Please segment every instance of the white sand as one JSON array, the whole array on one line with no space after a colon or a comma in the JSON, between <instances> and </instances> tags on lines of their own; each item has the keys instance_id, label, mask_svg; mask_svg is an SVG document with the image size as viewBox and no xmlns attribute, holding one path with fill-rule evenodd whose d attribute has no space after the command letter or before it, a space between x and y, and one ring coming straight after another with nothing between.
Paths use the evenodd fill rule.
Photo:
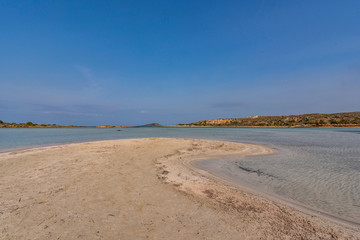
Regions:
<instances>
[{"instance_id":1,"label":"white sand","mask_svg":"<svg viewBox=\"0 0 360 240\"><path fill-rule=\"evenodd\" d=\"M192 166L190 162L196 159L231 156L242 156L273 153L272 149L256 145L204 140L182 139L140 139L118 140L73 144L0 155L0 239L360 239L360 228L337 224L331 221L307 214L287 206L250 193L245 192L210 178L208 173Z\"/></svg>"}]
</instances>

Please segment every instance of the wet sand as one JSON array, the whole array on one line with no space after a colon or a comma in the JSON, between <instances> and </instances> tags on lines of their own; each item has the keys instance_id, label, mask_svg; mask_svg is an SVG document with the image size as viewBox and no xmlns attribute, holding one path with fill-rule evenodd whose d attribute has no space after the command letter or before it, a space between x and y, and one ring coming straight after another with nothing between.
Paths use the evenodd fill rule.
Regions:
<instances>
[{"instance_id":1,"label":"wet sand","mask_svg":"<svg viewBox=\"0 0 360 240\"><path fill-rule=\"evenodd\" d=\"M207 172L193 166L191 162L195 160L220 157L271 154L275 150L257 145L205 140L152 138L102 141L33 149L0 155L0 239L360 239L360 227L345 225L301 211L273 200L233 187L218 179L209 176Z\"/></svg>"}]
</instances>

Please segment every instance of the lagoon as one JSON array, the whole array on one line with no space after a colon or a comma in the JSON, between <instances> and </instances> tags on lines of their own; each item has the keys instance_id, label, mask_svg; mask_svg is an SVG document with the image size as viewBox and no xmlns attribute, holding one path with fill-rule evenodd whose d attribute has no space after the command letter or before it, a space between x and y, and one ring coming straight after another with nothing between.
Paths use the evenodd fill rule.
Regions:
<instances>
[{"instance_id":1,"label":"lagoon","mask_svg":"<svg viewBox=\"0 0 360 240\"><path fill-rule=\"evenodd\" d=\"M278 153L273 155L227 159L213 159L197 163L199 167L207 170L240 185L245 185L258 190L293 201L347 221L360 224L360 129L356 128L214 128L132 128L124 129L85 127L81 128L18 128L0 129L0 152L5 152L13 149L78 142L101 140L156 137L213 139L229 141L253 143L265 145L277 149Z\"/></svg>"}]
</instances>

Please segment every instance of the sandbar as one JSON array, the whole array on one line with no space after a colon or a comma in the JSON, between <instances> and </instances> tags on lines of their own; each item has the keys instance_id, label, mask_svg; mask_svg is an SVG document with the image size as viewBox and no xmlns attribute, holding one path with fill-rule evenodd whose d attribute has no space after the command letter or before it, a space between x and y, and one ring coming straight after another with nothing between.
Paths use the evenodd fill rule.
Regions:
<instances>
[{"instance_id":1,"label":"sandbar","mask_svg":"<svg viewBox=\"0 0 360 240\"><path fill-rule=\"evenodd\" d=\"M191 162L201 159L268 154L274 153L273 149L258 145L208 140L160 138L147 138L88 142L25 150L0 155L0 239L360 239L360 230L358 226L350 226L334 222L253 193L241 190L209 176L206 171L196 168Z\"/></svg>"}]
</instances>

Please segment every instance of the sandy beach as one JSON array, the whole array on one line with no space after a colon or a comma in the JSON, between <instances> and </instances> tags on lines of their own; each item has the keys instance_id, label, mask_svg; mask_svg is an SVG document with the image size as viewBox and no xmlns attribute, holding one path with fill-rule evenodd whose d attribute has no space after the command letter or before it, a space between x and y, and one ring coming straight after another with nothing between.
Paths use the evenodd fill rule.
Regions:
<instances>
[{"instance_id":1,"label":"sandy beach","mask_svg":"<svg viewBox=\"0 0 360 240\"><path fill-rule=\"evenodd\" d=\"M234 187L202 170L193 166L192 161L211 158L273 154L275 150L258 145L206 140L186 139L147 138L139 139L113 140L72 144L0 154L0 239L360 239L360 231L359 226L346 225L299 210L277 201Z\"/></svg>"}]
</instances>

